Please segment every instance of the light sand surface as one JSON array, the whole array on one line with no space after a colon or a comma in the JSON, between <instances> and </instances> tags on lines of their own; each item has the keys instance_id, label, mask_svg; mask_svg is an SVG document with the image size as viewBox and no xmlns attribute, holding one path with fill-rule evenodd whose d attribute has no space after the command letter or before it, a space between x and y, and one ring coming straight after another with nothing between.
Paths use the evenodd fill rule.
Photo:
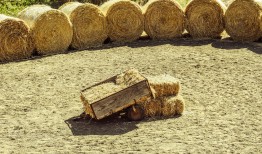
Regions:
<instances>
[{"instance_id":1,"label":"light sand surface","mask_svg":"<svg viewBox=\"0 0 262 154\"><path fill-rule=\"evenodd\" d=\"M121 46L112 45L110 44L95 50L72 52L67 54L56 55L24 61L4 64L0 64L0 153L101 153L185 153L262 153L262 48L260 43L251 45L219 40L196 41L190 40L179 40L158 42L145 40L141 40L136 42ZM82 104L80 100L80 90L117 74L132 67L137 69L145 75L155 75L167 73L179 79L182 87L181 94L186 102L186 109L183 116L166 119L162 118L146 119L140 122L131 122L125 119L109 118L101 121L89 120L72 121L73 117L78 116L82 111Z\"/></svg>"}]
</instances>

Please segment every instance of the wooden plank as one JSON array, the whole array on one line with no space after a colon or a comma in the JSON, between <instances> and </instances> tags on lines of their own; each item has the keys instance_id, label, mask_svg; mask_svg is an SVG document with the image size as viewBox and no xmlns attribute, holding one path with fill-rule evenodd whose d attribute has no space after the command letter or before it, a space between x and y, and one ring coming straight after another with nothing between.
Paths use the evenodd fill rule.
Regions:
<instances>
[{"instance_id":1,"label":"wooden plank","mask_svg":"<svg viewBox=\"0 0 262 154\"><path fill-rule=\"evenodd\" d=\"M137 99L138 99L144 96L149 95L151 96L152 94L149 87L148 86L147 80L144 80L127 88L120 91L119 92L112 95L94 103L91 106L96 117L96 119L101 119L113 113L117 112L134 104L135 104L134 100Z\"/></svg>"},{"instance_id":2,"label":"wooden plank","mask_svg":"<svg viewBox=\"0 0 262 154\"><path fill-rule=\"evenodd\" d=\"M82 93L81 93L80 97L84 107L84 112L89 115L93 118L95 118L95 116L91 107L88 102L85 98Z\"/></svg>"}]
</instances>

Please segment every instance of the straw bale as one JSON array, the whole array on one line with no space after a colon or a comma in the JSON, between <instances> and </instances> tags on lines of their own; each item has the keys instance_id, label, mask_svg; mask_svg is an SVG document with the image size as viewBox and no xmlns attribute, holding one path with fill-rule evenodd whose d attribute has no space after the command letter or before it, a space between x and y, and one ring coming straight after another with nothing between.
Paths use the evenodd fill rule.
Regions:
<instances>
[{"instance_id":1,"label":"straw bale","mask_svg":"<svg viewBox=\"0 0 262 154\"><path fill-rule=\"evenodd\" d=\"M186 29L193 38L215 38L219 37L224 30L224 13L226 9L226 7L224 3L220 0L192 0L186 7L185 12L187 23Z\"/></svg>"},{"instance_id":2,"label":"straw bale","mask_svg":"<svg viewBox=\"0 0 262 154\"><path fill-rule=\"evenodd\" d=\"M28 26L21 20L20 19L0 14L0 62L4 62L28 58L31 56L33 50L33 46L32 41L30 34L30 30Z\"/></svg>"},{"instance_id":3,"label":"straw bale","mask_svg":"<svg viewBox=\"0 0 262 154\"><path fill-rule=\"evenodd\" d=\"M179 115L183 113L185 108L185 102L182 96L180 95L175 96L161 97L160 97L156 99L140 101L136 102L139 105L143 108L146 117L152 117L159 116L170 117L175 115Z\"/></svg>"},{"instance_id":4,"label":"straw bale","mask_svg":"<svg viewBox=\"0 0 262 154\"><path fill-rule=\"evenodd\" d=\"M33 5L31 6L26 8L19 13L18 17L25 21L30 27L32 30L32 35L36 49L39 54L51 54L58 53L66 51L70 44L72 40L73 31L71 22L70 22L68 17L61 11L60 10L52 9L51 7L44 5Z\"/></svg>"},{"instance_id":5,"label":"straw bale","mask_svg":"<svg viewBox=\"0 0 262 154\"><path fill-rule=\"evenodd\" d=\"M67 14L71 21L73 25L73 37L72 41L71 46L76 49L88 49L86 48L101 46L108 36L107 35L107 24L106 19L102 12L97 6L89 3L85 3L85 4L77 2L68 2L61 6L59 9L60 10L66 14Z\"/></svg>"},{"instance_id":6,"label":"straw bale","mask_svg":"<svg viewBox=\"0 0 262 154\"><path fill-rule=\"evenodd\" d=\"M166 97L162 98L162 108L161 112L163 116L168 117L183 113L185 108L185 103L183 97L181 95L177 95L177 96Z\"/></svg>"},{"instance_id":7,"label":"straw bale","mask_svg":"<svg viewBox=\"0 0 262 154\"><path fill-rule=\"evenodd\" d=\"M144 111L145 117L151 117L160 116L161 114L162 105L161 107L162 100L160 99L155 99L148 101L149 100L144 101L140 101L136 102L137 104L141 106Z\"/></svg>"},{"instance_id":8,"label":"straw bale","mask_svg":"<svg viewBox=\"0 0 262 154\"><path fill-rule=\"evenodd\" d=\"M153 39L170 39L178 37L181 37L185 29L185 16L183 11L179 3L178 3L174 0L151 0L148 2L142 7L145 21L145 32Z\"/></svg>"},{"instance_id":9,"label":"straw bale","mask_svg":"<svg viewBox=\"0 0 262 154\"><path fill-rule=\"evenodd\" d=\"M258 40L262 35L262 0L234 0L229 6L225 14L225 28L227 33L235 40L245 42L250 42Z\"/></svg>"},{"instance_id":10,"label":"straw bale","mask_svg":"<svg viewBox=\"0 0 262 154\"><path fill-rule=\"evenodd\" d=\"M140 74L138 70L134 69L129 69L131 70L128 70L120 74L116 77L116 83L117 85L121 85L130 86L135 84L141 81L145 80L145 78Z\"/></svg>"},{"instance_id":11,"label":"straw bale","mask_svg":"<svg viewBox=\"0 0 262 154\"><path fill-rule=\"evenodd\" d=\"M165 96L177 95L179 92L180 88L180 84L179 80L174 77L171 76L167 74L163 74L165 75L152 76L148 76L147 78L151 87L154 89L155 93L155 97L157 98Z\"/></svg>"},{"instance_id":12,"label":"straw bale","mask_svg":"<svg viewBox=\"0 0 262 154\"><path fill-rule=\"evenodd\" d=\"M111 40L111 41L120 42L130 42L135 40L139 38L142 33L144 29L144 21L142 11L139 5L136 3L129 0L111 0L100 6L102 7L100 7L106 16L106 17L108 24L108 35Z\"/></svg>"}]
</instances>

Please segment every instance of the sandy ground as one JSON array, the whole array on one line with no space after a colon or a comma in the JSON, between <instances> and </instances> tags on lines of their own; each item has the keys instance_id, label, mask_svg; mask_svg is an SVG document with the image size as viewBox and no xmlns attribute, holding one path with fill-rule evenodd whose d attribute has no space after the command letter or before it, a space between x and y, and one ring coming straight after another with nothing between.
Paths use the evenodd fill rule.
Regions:
<instances>
[{"instance_id":1,"label":"sandy ground","mask_svg":"<svg viewBox=\"0 0 262 154\"><path fill-rule=\"evenodd\" d=\"M142 40L126 45L120 46L106 45L102 48L94 50L74 52L29 60L4 64L0 64L0 153L114 153L225 153L262 153L262 49L261 44L252 45L216 40L196 41L188 40L166 41L161 42ZM186 110L183 116L166 119L162 118L146 119L140 122L131 122L125 119L109 118L101 121L87 120L73 121L74 117L79 115L82 111L82 106L79 96L79 91L84 88L132 67L136 68L146 75L154 75L168 73L180 79L182 87L181 93L186 101Z\"/></svg>"}]
</instances>

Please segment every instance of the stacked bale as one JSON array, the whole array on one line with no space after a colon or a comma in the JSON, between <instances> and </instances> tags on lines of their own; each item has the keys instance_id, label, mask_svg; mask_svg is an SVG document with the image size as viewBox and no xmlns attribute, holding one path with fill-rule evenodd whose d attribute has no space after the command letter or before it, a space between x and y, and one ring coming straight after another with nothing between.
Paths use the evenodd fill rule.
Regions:
<instances>
[{"instance_id":1,"label":"stacked bale","mask_svg":"<svg viewBox=\"0 0 262 154\"><path fill-rule=\"evenodd\" d=\"M225 27L226 31L234 40L241 41L255 41L259 39L262 35L262 0L234 0L229 6L225 14Z\"/></svg>"},{"instance_id":2,"label":"stacked bale","mask_svg":"<svg viewBox=\"0 0 262 154\"><path fill-rule=\"evenodd\" d=\"M185 12L187 23L186 29L193 38L215 38L220 37L221 34L224 30L224 13L226 9L226 7L221 0L192 0L186 7Z\"/></svg>"},{"instance_id":3,"label":"stacked bale","mask_svg":"<svg viewBox=\"0 0 262 154\"><path fill-rule=\"evenodd\" d=\"M179 81L175 78L169 75L160 75L158 76L151 76L147 77L148 80L150 85L154 92L156 97L152 100L143 98L142 99L137 101L138 104L141 105L145 112L145 116L147 117L162 116L168 117L176 115L181 114L184 112L185 105L183 97L179 94L180 86L180 85Z\"/></svg>"},{"instance_id":4,"label":"stacked bale","mask_svg":"<svg viewBox=\"0 0 262 154\"><path fill-rule=\"evenodd\" d=\"M144 27L144 21L142 11L139 5L136 3L129 0L111 0L105 3L100 7L106 16L106 17L108 24L108 35L111 40L111 41L120 42L130 42L135 40L139 38L143 31Z\"/></svg>"},{"instance_id":5,"label":"stacked bale","mask_svg":"<svg viewBox=\"0 0 262 154\"><path fill-rule=\"evenodd\" d=\"M17 18L11 17L4 15L0 14L0 62L4 62L28 58L31 56L33 49L32 39L31 39L29 27L21 20Z\"/></svg>"},{"instance_id":6,"label":"stacked bale","mask_svg":"<svg viewBox=\"0 0 262 154\"><path fill-rule=\"evenodd\" d=\"M167 74L163 74L165 75L152 76L148 76L147 78L151 87L153 88L155 92L155 96L157 97L161 97L173 95L177 95L180 89L180 84L179 80Z\"/></svg>"},{"instance_id":7,"label":"stacked bale","mask_svg":"<svg viewBox=\"0 0 262 154\"><path fill-rule=\"evenodd\" d=\"M51 54L58 53L66 51L70 44L72 40L73 31L71 23L66 15L62 12L58 10L52 9L51 7L44 5L32 5L19 13L19 18L22 19L28 24L32 31L32 36L34 43L36 49L39 54Z\"/></svg>"},{"instance_id":8,"label":"stacked bale","mask_svg":"<svg viewBox=\"0 0 262 154\"><path fill-rule=\"evenodd\" d=\"M88 3L83 4L78 2L67 2L58 9L68 15L73 25L73 37L72 41L71 46L76 49L85 49L87 48L101 46L108 36L107 35L107 24L106 19L102 12L99 10L97 6L92 4Z\"/></svg>"},{"instance_id":9,"label":"stacked bale","mask_svg":"<svg viewBox=\"0 0 262 154\"><path fill-rule=\"evenodd\" d=\"M155 39L170 39L178 37L181 37L185 29L185 16L180 4L173 0L150 0L150 1L146 3L147 4L142 7L145 20L145 31L150 38Z\"/></svg>"}]
</instances>

